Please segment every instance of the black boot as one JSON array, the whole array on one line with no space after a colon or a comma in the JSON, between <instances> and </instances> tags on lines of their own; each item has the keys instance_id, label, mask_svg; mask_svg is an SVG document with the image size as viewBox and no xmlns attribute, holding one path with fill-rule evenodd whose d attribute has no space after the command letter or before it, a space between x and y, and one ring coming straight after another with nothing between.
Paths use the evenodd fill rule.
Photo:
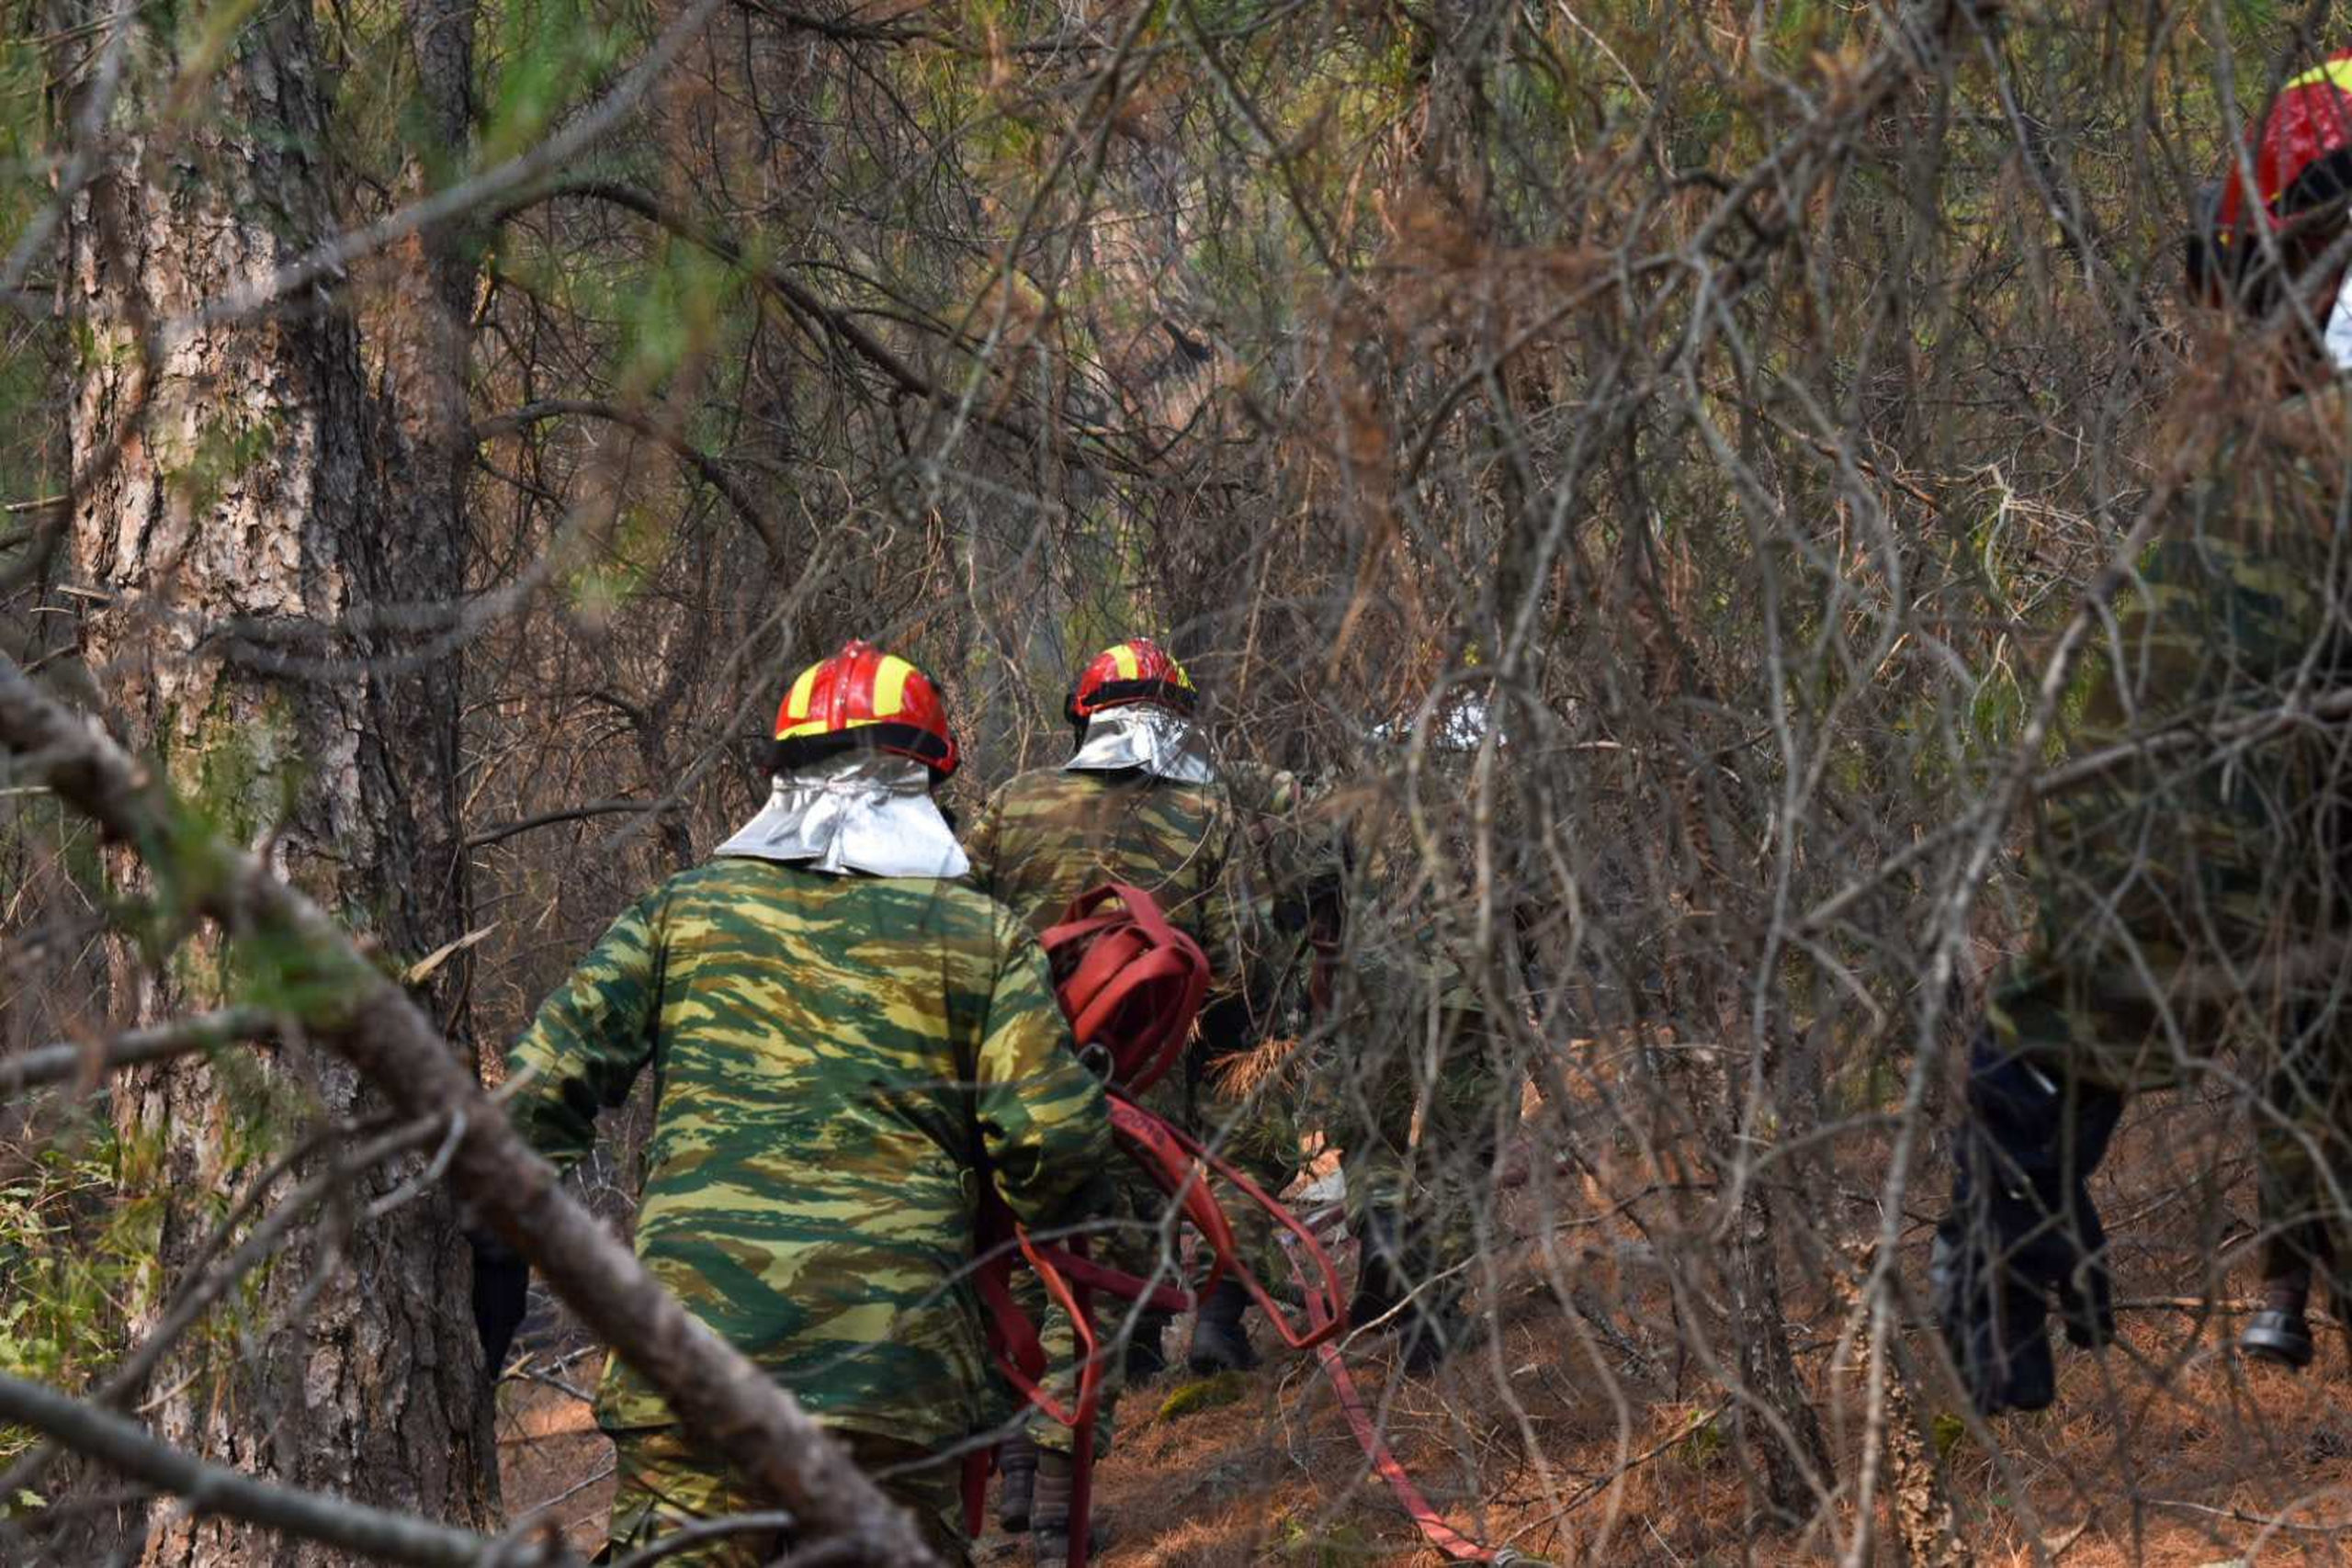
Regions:
<instances>
[{"instance_id":1,"label":"black boot","mask_svg":"<svg viewBox=\"0 0 2352 1568\"><path fill-rule=\"evenodd\" d=\"M2244 1354L2299 1371L2311 1364L2316 1353L2307 1313L2312 1276L2307 1269L2265 1280L2264 1307L2254 1315L2239 1337L2238 1347Z\"/></svg>"},{"instance_id":2,"label":"black boot","mask_svg":"<svg viewBox=\"0 0 2352 1568\"><path fill-rule=\"evenodd\" d=\"M1466 1325L1458 1309L1448 1303L1408 1311L1403 1333L1402 1366L1408 1373L1425 1374L1435 1370L1466 1337Z\"/></svg>"},{"instance_id":3,"label":"black boot","mask_svg":"<svg viewBox=\"0 0 2352 1568\"><path fill-rule=\"evenodd\" d=\"M1038 1568L1063 1568L1069 1560L1071 1532L1070 1506L1073 1499L1074 1470L1069 1455L1039 1450L1031 1520L1034 1560ZM1090 1519L1088 1538L1090 1555L1099 1551L1104 1540L1103 1531Z\"/></svg>"},{"instance_id":4,"label":"black boot","mask_svg":"<svg viewBox=\"0 0 2352 1568\"><path fill-rule=\"evenodd\" d=\"M1360 1215L1354 1226L1361 1240L1356 1286L1348 1309L1348 1325L1351 1330L1361 1329L1395 1311L1409 1293L1409 1286L1400 1276L1402 1255L1400 1230L1396 1215L1385 1210L1370 1210Z\"/></svg>"},{"instance_id":5,"label":"black boot","mask_svg":"<svg viewBox=\"0 0 2352 1568\"><path fill-rule=\"evenodd\" d=\"M1251 1299L1238 1280L1223 1278L1199 1306L1189 1345L1188 1366L1195 1375L1206 1376L1225 1371L1250 1371L1259 1364L1242 1319Z\"/></svg>"},{"instance_id":6,"label":"black boot","mask_svg":"<svg viewBox=\"0 0 2352 1568\"><path fill-rule=\"evenodd\" d=\"M1124 1376L1125 1385L1130 1388L1139 1387L1159 1379L1166 1371L1167 1362L1162 1346L1166 1331L1171 1321L1170 1314L1148 1313L1140 1317L1124 1355Z\"/></svg>"},{"instance_id":7,"label":"black boot","mask_svg":"<svg viewBox=\"0 0 2352 1568\"><path fill-rule=\"evenodd\" d=\"M1038 1450L1025 1435L1006 1438L1000 1447L997 1462L1001 1477L997 1523L1008 1535L1026 1532L1031 1527L1035 1484L1038 1468Z\"/></svg>"}]
</instances>

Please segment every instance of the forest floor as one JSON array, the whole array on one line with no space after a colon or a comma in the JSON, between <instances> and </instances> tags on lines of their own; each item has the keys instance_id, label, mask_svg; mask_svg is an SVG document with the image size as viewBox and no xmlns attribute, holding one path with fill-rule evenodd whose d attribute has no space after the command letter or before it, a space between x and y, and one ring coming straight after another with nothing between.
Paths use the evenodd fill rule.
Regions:
<instances>
[{"instance_id":1,"label":"forest floor","mask_svg":"<svg viewBox=\"0 0 2352 1568\"><path fill-rule=\"evenodd\" d=\"M1387 1340L1359 1342L1349 1354L1365 1399L1436 1507L1466 1534L1554 1561L1657 1567L1836 1562L1853 1518L1847 1505L1830 1535L1755 1532L1737 1438L1666 1283L1629 1231L1611 1241L1585 1224L1567 1251L1555 1227L1548 1255L1528 1241L1493 1274L1487 1305L1493 1332L1430 1378L1397 1377ZM1951 1391L1924 1385L1917 1396L1941 1453L1962 1537L1983 1565L2052 1562L2072 1568L2340 1563L2351 1559L2352 1373L2344 1337L2324 1327L2319 1363L2302 1378L2242 1363L2226 1350L2235 1317L2177 1305L2188 1240L2141 1213L2143 1243L2120 1249L2124 1333L2117 1348L2098 1358L2062 1348L2062 1399L2052 1413L2003 1420L1999 1462L1951 1416ZM1329 1385L1312 1358L1270 1353L1261 1372L1206 1390L1177 1372L1128 1401L1117 1450L1097 1473L1106 1568L1238 1568L1243 1564L1436 1563L1358 1450ZM583 1551L600 1543L612 1461L581 1399L550 1383L509 1383L502 1427L507 1500L515 1516L544 1506ZM1837 1362L1844 1313L1834 1292L1790 1288L1797 1352L1844 1477L1859 1474L1862 1378ZM2178 1166L2185 1111L2143 1119L2120 1146L2111 1177L2132 1191L2161 1190L2146 1178ZM1021 1543L991 1534L978 1546L982 1563L1025 1563ZM1522 1192L1509 1200L1506 1229L1528 1238L1536 1201ZM583 1360L565 1381L593 1382L594 1360ZM1900 1561L1883 1539L1871 1561Z\"/></svg>"}]
</instances>

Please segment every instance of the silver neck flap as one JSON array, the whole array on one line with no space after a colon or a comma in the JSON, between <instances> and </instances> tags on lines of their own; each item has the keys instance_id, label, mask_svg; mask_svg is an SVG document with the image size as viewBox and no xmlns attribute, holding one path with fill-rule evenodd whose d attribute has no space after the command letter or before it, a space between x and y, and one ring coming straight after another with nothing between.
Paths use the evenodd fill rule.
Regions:
<instances>
[{"instance_id":1,"label":"silver neck flap","mask_svg":"<svg viewBox=\"0 0 2352 1568\"><path fill-rule=\"evenodd\" d=\"M1064 766L1067 771L1118 771L1139 769L1153 776L1182 783L1208 784L1216 779L1201 730L1186 717L1154 705L1130 704L1092 716L1080 746Z\"/></svg>"},{"instance_id":2,"label":"silver neck flap","mask_svg":"<svg viewBox=\"0 0 2352 1568\"><path fill-rule=\"evenodd\" d=\"M887 753L854 752L773 778L773 793L763 808L714 852L719 857L747 857L803 865L806 869L831 874L951 878L965 875L970 864L931 795L929 771L922 763Z\"/></svg>"}]
</instances>

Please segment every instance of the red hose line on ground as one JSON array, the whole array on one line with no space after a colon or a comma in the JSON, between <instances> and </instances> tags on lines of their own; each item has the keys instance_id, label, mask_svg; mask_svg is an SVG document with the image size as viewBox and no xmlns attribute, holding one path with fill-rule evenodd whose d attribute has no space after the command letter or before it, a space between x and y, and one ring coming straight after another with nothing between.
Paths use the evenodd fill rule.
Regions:
<instances>
[{"instance_id":1,"label":"red hose line on ground","mask_svg":"<svg viewBox=\"0 0 2352 1568\"><path fill-rule=\"evenodd\" d=\"M1452 1561L1504 1563L1515 1560L1516 1553L1498 1552L1474 1542L1449 1526L1424 1496L1386 1444L1371 1416L1334 1340L1326 1339L1314 1347L1363 1451L1385 1482L1425 1540ZM1309 1321L1320 1325L1337 1320L1337 1305L1309 1280L1295 1254L1290 1258L1295 1278L1306 1297Z\"/></svg>"},{"instance_id":2,"label":"red hose line on ground","mask_svg":"<svg viewBox=\"0 0 2352 1568\"><path fill-rule=\"evenodd\" d=\"M1378 1432L1333 1341L1344 1331L1338 1273L1316 1233L1336 1214L1304 1224L1283 1203L1208 1148L1125 1099L1164 1073L1182 1055L1208 977L1206 962L1193 941L1173 930L1148 894L1116 885L1085 894L1043 938L1054 958L1058 997L1083 1047L1107 1036L1113 1064L1111 1111L1118 1145L1179 1206L1211 1254L1209 1273L1191 1292L1170 1290L1091 1262L1076 1238L1064 1248L1038 1248L1002 1212L983 1218L981 1290L990 1314L990 1346L1001 1369L1034 1406L1071 1427L1074 1440L1068 1568L1088 1568L1099 1348L1090 1320L1093 1290L1154 1304L1190 1294L1193 1303L1230 1273L1293 1348L1315 1348L1364 1452L1426 1540L1453 1561L1502 1564L1532 1562L1510 1549L1487 1550L1451 1529L1429 1504ZM1044 1391L1041 1346L1007 1287L1006 1231L1019 1241L1019 1254L1073 1318L1082 1357L1076 1411L1060 1412ZM1270 1213L1290 1239L1290 1266L1306 1304L1306 1330L1295 1330L1274 1297L1242 1261L1230 1227L1208 1186L1219 1179ZM983 1451L967 1461L963 1480L967 1523L978 1530L991 1455ZM1325 944L1317 942L1317 996L1327 982Z\"/></svg>"},{"instance_id":3,"label":"red hose line on ground","mask_svg":"<svg viewBox=\"0 0 2352 1568\"><path fill-rule=\"evenodd\" d=\"M1241 1258L1236 1237L1210 1186L1222 1180L1265 1212L1292 1240L1291 1264L1295 1273L1311 1261L1319 1281L1306 1286L1308 1294L1319 1289L1333 1302L1340 1297L1338 1272L1313 1231L1250 1177L1187 1134L1114 1092L1109 1096L1117 1145L1170 1197L1176 1200L1213 1259L1210 1271L1194 1291L1204 1298L1222 1277L1238 1280L1289 1348L1306 1350L1345 1330L1336 1314L1318 1324L1311 1320L1303 1331L1292 1325L1279 1301Z\"/></svg>"}]
</instances>

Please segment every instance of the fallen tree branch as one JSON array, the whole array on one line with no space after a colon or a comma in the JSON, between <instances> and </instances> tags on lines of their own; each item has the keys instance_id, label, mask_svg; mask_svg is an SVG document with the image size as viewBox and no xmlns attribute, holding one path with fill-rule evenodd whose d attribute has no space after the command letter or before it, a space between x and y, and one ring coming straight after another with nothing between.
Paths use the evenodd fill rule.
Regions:
<instances>
[{"instance_id":1,"label":"fallen tree branch","mask_svg":"<svg viewBox=\"0 0 2352 1568\"><path fill-rule=\"evenodd\" d=\"M0 657L0 749L17 753L23 774L41 779L111 839L172 872L170 883L236 940L263 939L307 964L302 993L336 999L310 1027L408 1117L463 1117L449 1168L478 1216L536 1267L559 1295L662 1393L690 1436L719 1450L802 1521L812 1540L838 1538L864 1562L895 1565L935 1563L907 1514L889 1502L781 1386L685 1311L616 1237L559 1186L554 1170L529 1149L449 1045L398 985L371 964L323 910L242 849L194 827L165 787L90 720L48 698L12 660Z\"/></svg>"},{"instance_id":2,"label":"fallen tree branch","mask_svg":"<svg viewBox=\"0 0 2352 1568\"><path fill-rule=\"evenodd\" d=\"M40 1046L0 1061L0 1097L11 1096L31 1087L142 1065L239 1041L271 1037L277 1026L269 1010L247 1007L225 1009L187 1019L124 1032L108 1040L89 1044L68 1041Z\"/></svg>"},{"instance_id":3,"label":"fallen tree branch","mask_svg":"<svg viewBox=\"0 0 2352 1568\"><path fill-rule=\"evenodd\" d=\"M208 1464L160 1440L130 1420L103 1413L39 1383L0 1374L0 1419L29 1427L123 1474L181 1498L194 1513L220 1515L387 1562L424 1568L474 1568L483 1563L551 1566L575 1561L567 1554L514 1542L512 1546L461 1529L336 1497L266 1483L234 1471Z\"/></svg>"}]
</instances>

